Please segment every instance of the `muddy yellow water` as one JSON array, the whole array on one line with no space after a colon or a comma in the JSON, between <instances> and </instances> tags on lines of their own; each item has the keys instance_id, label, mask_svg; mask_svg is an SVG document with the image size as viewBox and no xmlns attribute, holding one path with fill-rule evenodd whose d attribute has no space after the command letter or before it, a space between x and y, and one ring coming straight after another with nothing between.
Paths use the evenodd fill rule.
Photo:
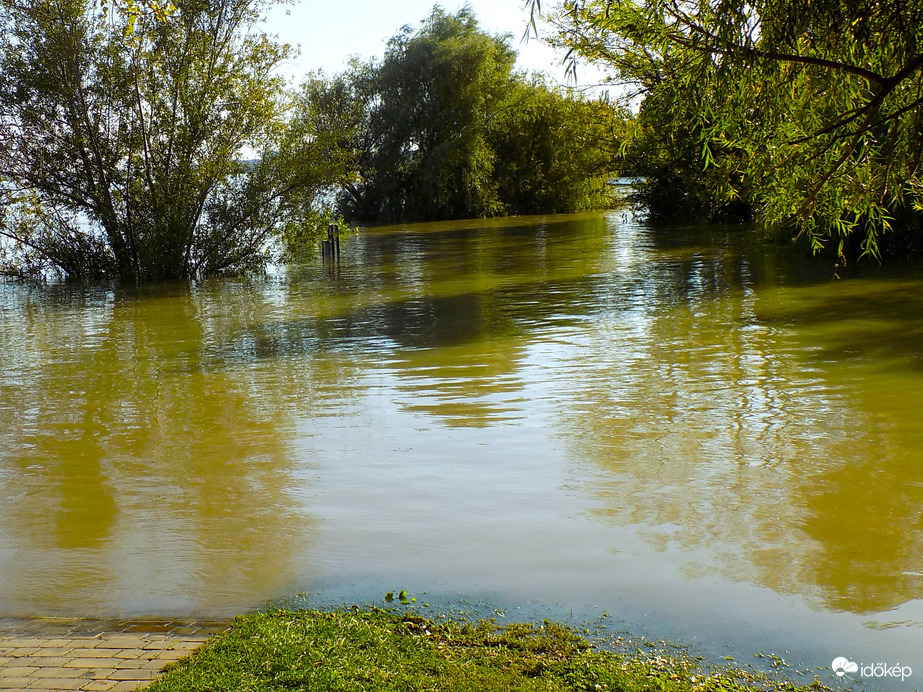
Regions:
<instances>
[{"instance_id":1,"label":"muddy yellow water","mask_svg":"<svg viewBox=\"0 0 923 692\"><path fill-rule=\"evenodd\" d=\"M0 285L0 614L229 613L302 592L373 596L401 588L445 594L478 594L504 604L541 603L608 611L655 634L760 649L763 643L806 651L804 660L914 658L923 669L923 270L903 262L853 268L834 282L830 263L789 259L786 249L760 248L740 229L649 228L620 213L368 229L344 241L340 264L279 267L265 277L143 289Z\"/></svg>"}]
</instances>

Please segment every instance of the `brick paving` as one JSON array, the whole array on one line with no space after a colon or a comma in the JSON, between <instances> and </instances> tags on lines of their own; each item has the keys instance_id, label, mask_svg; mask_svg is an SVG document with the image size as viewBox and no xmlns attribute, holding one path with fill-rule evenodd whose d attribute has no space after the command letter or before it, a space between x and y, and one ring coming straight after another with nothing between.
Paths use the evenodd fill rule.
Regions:
<instances>
[{"instance_id":1,"label":"brick paving","mask_svg":"<svg viewBox=\"0 0 923 692\"><path fill-rule=\"evenodd\" d=\"M229 628L228 621L179 620L122 620L43 618L26 619L0 618L0 688L2 692L36 690L100 692L124 692L142 689L161 674L165 665L186 656L213 635Z\"/></svg>"}]
</instances>

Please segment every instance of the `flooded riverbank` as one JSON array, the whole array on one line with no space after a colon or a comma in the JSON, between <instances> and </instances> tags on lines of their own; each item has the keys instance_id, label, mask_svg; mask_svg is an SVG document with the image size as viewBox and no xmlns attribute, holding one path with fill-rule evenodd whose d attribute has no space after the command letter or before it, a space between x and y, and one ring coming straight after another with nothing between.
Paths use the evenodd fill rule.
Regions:
<instances>
[{"instance_id":1,"label":"flooded riverbank","mask_svg":"<svg viewBox=\"0 0 923 692\"><path fill-rule=\"evenodd\" d=\"M806 665L839 657L923 666L923 425L923 276L912 266L865 267L836 282L823 262L785 260L785 249L755 248L742 229L650 228L618 213L372 228L344 241L340 264L280 268L266 277L144 289L0 286L0 614L227 615L300 592L363 593L403 588L482 596L500 604L541 603L590 612L597 605L658 636L704 641L717 648L801 650Z\"/></svg>"}]
</instances>

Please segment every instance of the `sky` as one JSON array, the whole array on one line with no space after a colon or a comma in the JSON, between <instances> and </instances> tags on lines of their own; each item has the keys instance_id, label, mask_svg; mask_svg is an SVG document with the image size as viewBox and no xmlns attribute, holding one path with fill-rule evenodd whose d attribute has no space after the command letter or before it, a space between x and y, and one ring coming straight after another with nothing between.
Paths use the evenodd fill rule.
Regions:
<instances>
[{"instance_id":1,"label":"sky","mask_svg":"<svg viewBox=\"0 0 923 692\"><path fill-rule=\"evenodd\" d=\"M283 73L297 82L308 71L320 69L331 75L343 70L352 54L363 58L382 57L388 39L406 25L416 28L431 11L437 0L302 0L297 5L277 7L270 15L265 29L270 33L278 34L280 40L293 45L301 44L301 54L297 61L284 66ZM553 50L533 39L526 43L520 43L529 19L523 6L523 0L469 0L468 4L475 13L482 28L494 33L509 33L513 35L512 45L519 53L518 67L529 70L544 72L561 83L565 83L565 73L561 59ZM461 0L443 0L439 3L446 11L455 12L466 3ZM586 81L578 71L579 82Z\"/></svg>"}]
</instances>

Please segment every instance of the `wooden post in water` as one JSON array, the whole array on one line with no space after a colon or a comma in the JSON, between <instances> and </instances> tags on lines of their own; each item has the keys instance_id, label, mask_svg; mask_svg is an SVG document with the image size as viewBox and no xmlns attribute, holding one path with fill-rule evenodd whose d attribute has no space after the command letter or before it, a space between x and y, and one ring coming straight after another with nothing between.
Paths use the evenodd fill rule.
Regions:
<instances>
[{"instance_id":1,"label":"wooden post in water","mask_svg":"<svg viewBox=\"0 0 923 692\"><path fill-rule=\"evenodd\" d=\"M322 241L322 255L325 260L329 258L333 261L338 261L340 253L340 247L338 229L337 223L328 225L328 232L327 239Z\"/></svg>"},{"instance_id":2,"label":"wooden post in water","mask_svg":"<svg viewBox=\"0 0 923 692\"><path fill-rule=\"evenodd\" d=\"M337 224L330 224L328 227L327 239L322 241L322 253L324 265L327 265L329 258L330 269L334 278L338 278L340 249L338 229Z\"/></svg>"},{"instance_id":3,"label":"wooden post in water","mask_svg":"<svg viewBox=\"0 0 923 692\"><path fill-rule=\"evenodd\" d=\"M335 257L338 259L340 255L339 229L337 224L330 224L328 227L328 239L331 244L331 249Z\"/></svg>"}]
</instances>

